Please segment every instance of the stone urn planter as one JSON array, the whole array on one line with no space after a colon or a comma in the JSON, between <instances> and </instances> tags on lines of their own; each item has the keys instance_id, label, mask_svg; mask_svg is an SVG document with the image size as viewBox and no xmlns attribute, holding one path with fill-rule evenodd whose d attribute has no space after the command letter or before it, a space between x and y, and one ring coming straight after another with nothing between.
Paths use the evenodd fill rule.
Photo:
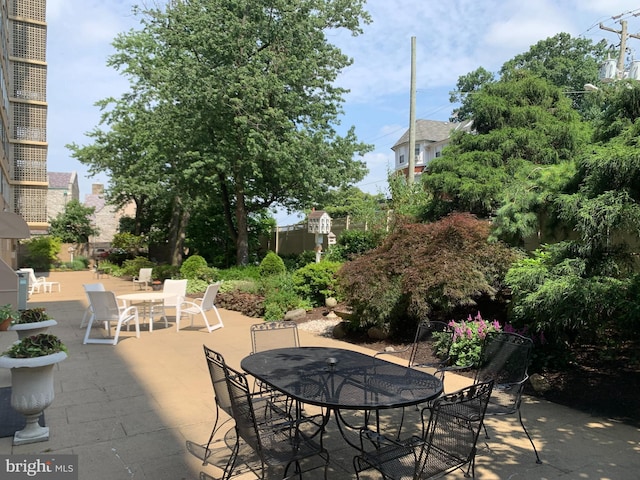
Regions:
<instances>
[{"instance_id":1,"label":"stone urn planter","mask_svg":"<svg viewBox=\"0 0 640 480\"><path fill-rule=\"evenodd\" d=\"M49 327L57 325L57 321L52 319L38 322L18 324L14 324L9 327L8 330L17 332L19 341L20 340L26 337L36 335L42 333L46 333Z\"/></svg>"},{"instance_id":2,"label":"stone urn planter","mask_svg":"<svg viewBox=\"0 0 640 480\"><path fill-rule=\"evenodd\" d=\"M26 417L26 427L14 433L13 445L21 445L49 440L49 427L44 427L39 424L38 420L43 411L50 406L54 399L54 368L56 364L67 358L66 348L55 336L47 334L40 334L15 343L11 348L0 357L0 367L10 369L12 386L11 401L11 407ZM23 355L28 351L42 355L25 358L16 358L9 355ZM41 354L48 351L54 352L47 354Z\"/></svg>"},{"instance_id":3,"label":"stone urn planter","mask_svg":"<svg viewBox=\"0 0 640 480\"><path fill-rule=\"evenodd\" d=\"M11 325L7 330L15 331L18 335L19 340L29 336L37 335L41 333L46 333L49 327L57 325L56 320L51 319L46 313L44 308L39 307L39 308L28 309L20 311L20 315L19 318L13 320Z\"/></svg>"}]
</instances>

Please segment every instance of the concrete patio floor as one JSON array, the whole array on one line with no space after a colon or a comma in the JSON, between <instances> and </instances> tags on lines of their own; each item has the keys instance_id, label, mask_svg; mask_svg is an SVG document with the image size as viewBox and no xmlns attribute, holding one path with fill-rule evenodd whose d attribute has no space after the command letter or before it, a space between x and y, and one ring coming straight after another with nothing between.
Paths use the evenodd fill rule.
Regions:
<instances>
[{"instance_id":1,"label":"concrete patio floor","mask_svg":"<svg viewBox=\"0 0 640 480\"><path fill-rule=\"evenodd\" d=\"M41 453L78 454L79 478L83 480L196 480L202 472L217 479L222 471L214 465L206 465L188 450L187 444L201 445L208 439L215 415L212 388L202 348L203 344L222 353L229 364L238 368L242 358L250 352L249 326L261 320L220 309L225 327L208 334L202 323L176 331L172 320L167 328L158 322L150 333L144 325L139 339L125 329L117 346L92 344L82 345L84 330L79 328L87 304L82 285L99 281L118 294L133 292L132 282L104 276L99 280L90 272L51 272L50 280L60 282L61 292L33 294L27 307L44 306L58 324L49 331L59 336L68 346L70 356L55 368L56 398L45 412L46 423L50 428L50 441L13 447L11 437L0 439L0 454L34 454ZM543 464L536 464L534 455L516 417L489 418L485 421L492 439L479 438L475 477L482 480L505 479L524 479L637 480L640 476L640 429L603 418L599 418L536 398L527 397L522 407L523 417L540 453ZM354 479L351 460L355 452L346 445L330 421L324 439L331 456L329 478L334 479ZM365 349L301 330L300 341L305 346L339 346L374 353ZM446 384L447 391L464 386L469 379L449 374ZM0 332L0 350L4 351L17 338L15 332ZM0 387L10 385L10 371L0 368ZM256 478L250 471L237 475L238 479ZM453 479L464 478L460 471L444 477ZM321 479L321 470L304 477Z\"/></svg>"}]
</instances>

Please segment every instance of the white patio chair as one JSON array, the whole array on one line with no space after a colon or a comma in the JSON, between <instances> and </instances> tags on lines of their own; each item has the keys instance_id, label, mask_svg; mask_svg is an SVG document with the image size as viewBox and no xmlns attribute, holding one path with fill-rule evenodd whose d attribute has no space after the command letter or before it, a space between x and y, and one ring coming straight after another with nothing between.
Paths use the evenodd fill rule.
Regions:
<instances>
[{"instance_id":1,"label":"white patio chair","mask_svg":"<svg viewBox=\"0 0 640 480\"><path fill-rule=\"evenodd\" d=\"M183 302L186 295L187 284L187 280L178 280L166 279L163 284L163 293L165 296L163 303L157 306L152 306L151 308L150 323L151 321L150 329L152 329L152 324L154 320L154 315L156 307L162 311L161 317L164 318L165 327L168 327L167 316L166 312L167 308L171 308L175 309L176 324L178 323L181 315L181 305Z\"/></svg>"},{"instance_id":2,"label":"white patio chair","mask_svg":"<svg viewBox=\"0 0 640 480\"><path fill-rule=\"evenodd\" d=\"M107 291L102 283L93 283L91 284L84 284L83 287L86 293L90 291ZM93 314L89 297L87 294L88 301L89 299L89 304L83 316L81 323L80 328L84 328L87 321Z\"/></svg>"},{"instance_id":3,"label":"white patio chair","mask_svg":"<svg viewBox=\"0 0 640 480\"><path fill-rule=\"evenodd\" d=\"M93 343L100 344L117 344L122 326L125 325L129 326L132 321L135 325L136 337L139 338L140 331L137 307L133 306L124 308L118 305L115 293L111 291L86 291L89 298L91 309L93 313L90 317L88 322L83 344ZM91 338L91 332L92 326L95 321L104 322L109 335L111 331L111 322L117 322L114 337L112 338Z\"/></svg>"},{"instance_id":4,"label":"white patio chair","mask_svg":"<svg viewBox=\"0 0 640 480\"><path fill-rule=\"evenodd\" d=\"M208 286L203 297L194 299L194 301L183 301L180 307L180 315L176 317L176 330L179 331L180 327L180 320L183 315L189 315L191 322L191 326L193 326L194 316L197 315L201 315L209 333L224 326L219 313L215 305L215 300L221 284L218 282ZM206 314L209 311L213 311L218 319L218 322L212 325L208 321Z\"/></svg>"},{"instance_id":5,"label":"white patio chair","mask_svg":"<svg viewBox=\"0 0 640 480\"><path fill-rule=\"evenodd\" d=\"M134 290L137 285L141 289L143 285L145 290L147 290L147 287L151 284L152 280L152 272L153 268L140 268L138 276L134 277L132 281L133 283Z\"/></svg>"},{"instance_id":6,"label":"white patio chair","mask_svg":"<svg viewBox=\"0 0 640 480\"><path fill-rule=\"evenodd\" d=\"M22 272L28 274L28 281L29 295L32 295L34 293L41 293L41 287L45 291L45 285L47 281L45 277L41 276L40 277L36 277L35 273L33 268L22 268L18 270Z\"/></svg>"}]
</instances>

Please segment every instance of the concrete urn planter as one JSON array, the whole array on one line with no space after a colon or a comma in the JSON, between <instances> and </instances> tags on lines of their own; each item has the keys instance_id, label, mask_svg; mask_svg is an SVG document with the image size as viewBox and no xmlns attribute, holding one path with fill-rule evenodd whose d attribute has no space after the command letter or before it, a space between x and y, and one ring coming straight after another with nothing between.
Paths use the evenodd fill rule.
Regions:
<instances>
[{"instance_id":1,"label":"concrete urn planter","mask_svg":"<svg viewBox=\"0 0 640 480\"><path fill-rule=\"evenodd\" d=\"M15 324L10 326L8 330L16 332L18 336L19 340L29 336L36 335L42 333L46 333L49 327L57 326L57 321L52 319L44 320L44 321L28 323Z\"/></svg>"},{"instance_id":2,"label":"concrete urn planter","mask_svg":"<svg viewBox=\"0 0 640 480\"><path fill-rule=\"evenodd\" d=\"M12 383L11 406L26 417L26 424L25 429L15 432L13 442L14 446L45 441L49 440L49 428L40 426L38 420L41 414L54 401L54 385L53 380L54 366L68 356L64 351L53 354L30 358L14 358L6 356L0 356L0 367L10 369Z\"/></svg>"}]
</instances>

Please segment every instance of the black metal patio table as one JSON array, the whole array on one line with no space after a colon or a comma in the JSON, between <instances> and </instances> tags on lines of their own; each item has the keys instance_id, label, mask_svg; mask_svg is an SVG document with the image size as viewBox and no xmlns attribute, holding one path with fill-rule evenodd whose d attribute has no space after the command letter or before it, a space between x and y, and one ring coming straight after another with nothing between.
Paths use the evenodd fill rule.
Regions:
<instances>
[{"instance_id":1,"label":"black metal patio table","mask_svg":"<svg viewBox=\"0 0 640 480\"><path fill-rule=\"evenodd\" d=\"M324 347L298 347L268 350L247 356L241 362L242 369L273 388L285 394L300 403L314 405L325 408L325 425L329 418L330 412L334 411L336 420L342 436L349 442L343 431L343 425L355 428L345 422L340 410L360 410L368 413L372 411L377 414L379 410L406 407L429 401L440 395L443 389L442 381L436 377L424 372L347 349Z\"/></svg>"}]
</instances>

